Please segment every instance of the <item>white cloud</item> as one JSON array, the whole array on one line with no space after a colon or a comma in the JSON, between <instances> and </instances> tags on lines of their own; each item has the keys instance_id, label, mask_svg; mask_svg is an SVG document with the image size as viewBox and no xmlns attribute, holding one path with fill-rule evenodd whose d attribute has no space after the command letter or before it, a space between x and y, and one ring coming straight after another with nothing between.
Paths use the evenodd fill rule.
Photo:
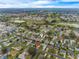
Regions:
<instances>
[{"instance_id":1,"label":"white cloud","mask_svg":"<svg viewBox=\"0 0 79 59\"><path fill-rule=\"evenodd\" d=\"M15 2L15 3L13 1L16 1L16 0L12 0L12 1L8 2L9 0L5 0L6 2L5 4L0 4L0 8L79 8L79 7L76 6L79 6L79 4L76 4L76 5L55 6L53 3L56 3L56 0L53 0L53 1L52 0L37 0L37 1L31 1L32 2L22 3L22 2ZM72 2L73 1L74 2L74 1L79 1L79 0L62 0L63 2ZM51 4L52 3L51 7L49 4ZM47 5L45 5L46 3ZM1 0L0 1L1 2ZM17 1L18 1L18 0ZM30 1L30 0L29 0ZM59 5L60 5L60 4Z\"/></svg>"},{"instance_id":2,"label":"white cloud","mask_svg":"<svg viewBox=\"0 0 79 59\"><path fill-rule=\"evenodd\" d=\"M11 3L7 4L9 3L1 4L0 3L0 8L26 8L33 7L31 8L38 6L38 7L44 4L50 4L51 2L46 0L40 1L42 0L38 1L40 0L36 1L34 1L30 3L31 2L25 3L16 3L18 2L14 3Z\"/></svg>"},{"instance_id":3,"label":"white cloud","mask_svg":"<svg viewBox=\"0 0 79 59\"><path fill-rule=\"evenodd\" d=\"M40 4L36 5L30 5L30 8L75 8L79 8L78 5L79 7L79 4L73 5L66 5L62 6L58 5L59 6L51 5L45 5L47 6L43 5L38 5ZM27 4L27 6L28 6L28 5Z\"/></svg>"},{"instance_id":4,"label":"white cloud","mask_svg":"<svg viewBox=\"0 0 79 59\"><path fill-rule=\"evenodd\" d=\"M3 5L5 4L0 4L0 8L25 8L30 6L27 4L7 4Z\"/></svg>"},{"instance_id":5,"label":"white cloud","mask_svg":"<svg viewBox=\"0 0 79 59\"><path fill-rule=\"evenodd\" d=\"M79 2L79 0L61 0L64 2Z\"/></svg>"},{"instance_id":6,"label":"white cloud","mask_svg":"<svg viewBox=\"0 0 79 59\"><path fill-rule=\"evenodd\" d=\"M79 8L79 7L75 6L52 6L54 5L50 6L51 5L45 6L41 6L37 5L39 6L31 6L31 8ZM78 6L79 6L79 5L78 4Z\"/></svg>"},{"instance_id":7,"label":"white cloud","mask_svg":"<svg viewBox=\"0 0 79 59\"><path fill-rule=\"evenodd\" d=\"M4 5L0 4L0 8L79 8L79 7L76 6L79 6L79 3L78 5L74 5L70 6L72 5L66 6L56 6L52 5L50 6L51 5L46 6L40 5L35 5L23 4L17 4L11 5L13 4L8 4Z\"/></svg>"},{"instance_id":8,"label":"white cloud","mask_svg":"<svg viewBox=\"0 0 79 59\"><path fill-rule=\"evenodd\" d=\"M8 4L5 6L6 5L1 5L0 3L0 8L79 8L79 7L75 6L52 6L54 5L50 6L51 5L45 6L39 5L35 6L37 5L32 5L30 6L26 4L16 5L12 5ZM79 6L79 5L78 4L78 6Z\"/></svg>"},{"instance_id":9,"label":"white cloud","mask_svg":"<svg viewBox=\"0 0 79 59\"><path fill-rule=\"evenodd\" d=\"M37 1L30 3L36 5L45 4L49 4L51 2L49 1Z\"/></svg>"}]
</instances>

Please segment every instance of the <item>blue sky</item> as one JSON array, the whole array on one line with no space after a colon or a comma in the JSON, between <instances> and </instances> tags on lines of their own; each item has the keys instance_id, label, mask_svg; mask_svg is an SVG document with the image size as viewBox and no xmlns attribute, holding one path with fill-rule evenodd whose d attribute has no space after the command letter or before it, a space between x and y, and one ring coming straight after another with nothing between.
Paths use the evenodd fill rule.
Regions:
<instances>
[{"instance_id":1,"label":"blue sky","mask_svg":"<svg viewBox=\"0 0 79 59\"><path fill-rule=\"evenodd\" d=\"M0 8L79 8L79 0L0 0Z\"/></svg>"}]
</instances>

